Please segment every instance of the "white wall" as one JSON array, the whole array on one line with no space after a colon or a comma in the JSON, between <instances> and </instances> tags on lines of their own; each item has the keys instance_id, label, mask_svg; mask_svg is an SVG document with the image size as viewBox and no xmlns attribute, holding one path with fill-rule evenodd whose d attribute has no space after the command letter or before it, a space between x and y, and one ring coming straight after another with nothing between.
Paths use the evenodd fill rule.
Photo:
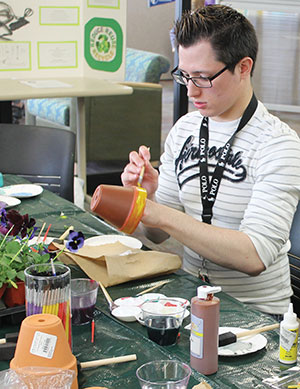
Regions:
<instances>
[{"instance_id":1,"label":"white wall","mask_svg":"<svg viewBox=\"0 0 300 389\"><path fill-rule=\"evenodd\" d=\"M148 0L128 0L127 7L127 47L150 51L164 55L169 59L172 70L174 60L169 37L169 32L173 25L175 17L175 2L163 4L161 5L149 8L148 5ZM167 74L162 75L162 79L171 79L170 72Z\"/></svg>"}]
</instances>

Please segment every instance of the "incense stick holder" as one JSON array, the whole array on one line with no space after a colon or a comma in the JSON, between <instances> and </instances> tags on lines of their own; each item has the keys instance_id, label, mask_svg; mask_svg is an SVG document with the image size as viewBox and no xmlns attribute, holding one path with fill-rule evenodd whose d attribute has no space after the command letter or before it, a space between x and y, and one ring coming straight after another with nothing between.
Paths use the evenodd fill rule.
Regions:
<instances>
[{"instance_id":1,"label":"incense stick holder","mask_svg":"<svg viewBox=\"0 0 300 389\"><path fill-rule=\"evenodd\" d=\"M50 265L52 264L42 264L38 265L33 265L25 269L25 294L26 316L41 314L52 314L57 316L61 319L64 330L70 346L72 349L71 304L71 289L70 285L71 279L71 275L70 268L64 265L58 264Z\"/></svg>"},{"instance_id":2,"label":"incense stick holder","mask_svg":"<svg viewBox=\"0 0 300 389\"><path fill-rule=\"evenodd\" d=\"M119 230L129 234L134 232L143 215L146 202L147 194L146 189L139 187L126 187L102 184L97 187L93 195L91 202L91 210L97 214L106 221L118 228Z\"/></svg>"}]
</instances>

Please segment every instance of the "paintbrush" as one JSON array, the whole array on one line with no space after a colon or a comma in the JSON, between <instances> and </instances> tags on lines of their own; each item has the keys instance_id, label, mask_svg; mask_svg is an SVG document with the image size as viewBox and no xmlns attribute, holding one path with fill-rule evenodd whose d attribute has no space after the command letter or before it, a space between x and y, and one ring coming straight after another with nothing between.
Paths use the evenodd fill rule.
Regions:
<instances>
[{"instance_id":1,"label":"paintbrush","mask_svg":"<svg viewBox=\"0 0 300 389\"><path fill-rule=\"evenodd\" d=\"M74 230L74 228L75 227L71 226L58 238L53 239L53 243L56 244L54 243L60 244L64 244L64 240L68 235L71 230ZM51 244L49 245L50 249L56 249L55 245L54 248Z\"/></svg>"},{"instance_id":2,"label":"paintbrush","mask_svg":"<svg viewBox=\"0 0 300 389\"><path fill-rule=\"evenodd\" d=\"M43 243L46 241L48 234L52 224L49 224L49 225L43 238Z\"/></svg>"},{"instance_id":3,"label":"paintbrush","mask_svg":"<svg viewBox=\"0 0 300 389\"><path fill-rule=\"evenodd\" d=\"M111 311L116 307L118 306L114 303L114 302L104 286L101 282L102 281L98 281L99 284L106 299L108 303L110 311Z\"/></svg>"},{"instance_id":4,"label":"paintbrush","mask_svg":"<svg viewBox=\"0 0 300 389\"><path fill-rule=\"evenodd\" d=\"M136 294L136 296L139 296L149 292L150 291L151 291L159 287L172 281L174 280L163 280L158 282L153 286L142 291Z\"/></svg>"},{"instance_id":5,"label":"paintbrush","mask_svg":"<svg viewBox=\"0 0 300 389\"><path fill-rule=\"evenodd\" d=\"M36 242L36 244L38 244L42 233L46 225L46 223L44 222L38 235Z\"/></svg>"},{"instance_id":6,"label":"paintbrush","mask_svg":"<svg viewBox=\"0 0 300 389\"><path fill-rule=\"evenodd\" d=\"M137 184L138 187L142 187L141 186L143 179L145 171L145 164L144 164L141 169L138 179ZM147 147L148 151L150 151L150 147Z\"/></svg>"},{"instance_id":7,"label":"paintbrush","mask_svg":"<svg viewBox=\"0 0 300 389\"><path fill-rule=\"evenodd\" d=\"M246 330L235 334L231 332L230 331L219 335L219 347L220 347L237 342L237 340L243 337L245 337L255 335L264 332L279 328L279 323L274 324L250 330Z\"/></svg>"},{"instance_id":8,"label":"paintbrush","mask_svg":"<svg viewBox=\"0 0 300 389\"><path fill-rule=\"evenodd\" d=\"M137 182L137 186L140 187L141 187L142 182L143 180L145 169L145 165L143 165L141 169L139 177Z\"/></svg>"}]
</instances>

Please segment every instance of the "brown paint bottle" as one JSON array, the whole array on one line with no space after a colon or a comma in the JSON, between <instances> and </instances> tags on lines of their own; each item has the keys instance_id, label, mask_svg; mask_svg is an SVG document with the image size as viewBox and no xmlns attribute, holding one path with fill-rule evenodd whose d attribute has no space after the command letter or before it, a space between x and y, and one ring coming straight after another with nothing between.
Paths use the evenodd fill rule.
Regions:
<instances>
[{"instance_id":1,"label":"brown paint bottle","mask_svg":"<svg viewBox=\"0 0 300 389\"><path fill-rule=\"evenodd\" d=\"M218 336L219 322L220 300L213 295L213 294L221 291L221 287L213 287L204 285L197 288L197 296L192 298L191 303L191 326L190 349L190 361L191 367L195 369L202 374L207 375L214 374L218 369Z\"/></svg>"}]
</instances>

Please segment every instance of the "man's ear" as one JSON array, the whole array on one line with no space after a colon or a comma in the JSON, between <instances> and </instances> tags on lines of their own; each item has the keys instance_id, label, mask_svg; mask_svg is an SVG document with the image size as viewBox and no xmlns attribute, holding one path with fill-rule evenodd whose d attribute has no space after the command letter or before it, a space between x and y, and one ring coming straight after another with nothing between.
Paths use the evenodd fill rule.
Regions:
<instances>
[{"instance_id":1,"label":"man's ear","mask_svg":"<svg viewBox=\"0 0 300 389\"><path fill-rule=\"evenodd\" d=\"M243 59L239 61L238 66L241 78L245 79L246 78L252 75L251 74L251 73L253 65L253 60L249 57L244 57Z\"/></svg>"}]
</instances>

